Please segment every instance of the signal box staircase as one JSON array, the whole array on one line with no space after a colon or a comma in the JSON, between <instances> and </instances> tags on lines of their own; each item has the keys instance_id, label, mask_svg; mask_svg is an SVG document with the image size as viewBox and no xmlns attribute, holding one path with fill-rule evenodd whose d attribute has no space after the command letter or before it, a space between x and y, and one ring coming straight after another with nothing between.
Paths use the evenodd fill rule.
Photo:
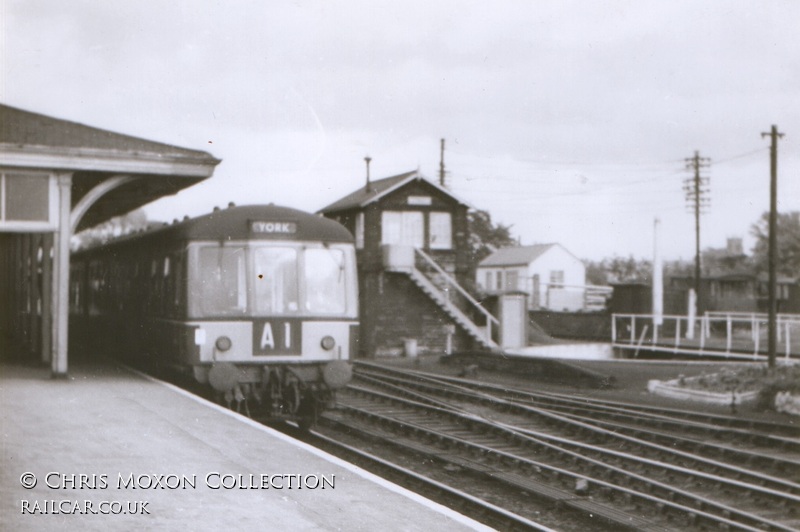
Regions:
<instances>
[{"instance_id":1,"label":"signal box staircase","mask_svg":"<svg viewBox=\"0 0 800 532\"><path fill-rule=\"evenodd\" d=\"M436 263L431 257L421 250L410 246L388 245L383 248L384 267L386 271L406 274L425 294L459 326L484 348L491 350L500 350L499 346L492 338L492 328L500 325L497 319L487 311L449 274ZM463 299L483 316L485 320L485 326L478 325L457 305L452 300L455 294L459 294ZM416 267L416 262L417 256L434 271L436 282Z\"/></svg>"}]
</instances>

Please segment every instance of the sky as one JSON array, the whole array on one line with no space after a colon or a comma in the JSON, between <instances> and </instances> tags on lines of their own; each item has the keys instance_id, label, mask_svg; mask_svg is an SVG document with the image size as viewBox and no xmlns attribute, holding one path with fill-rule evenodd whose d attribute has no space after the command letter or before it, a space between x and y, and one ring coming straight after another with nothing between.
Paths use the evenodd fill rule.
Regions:
<instances>
[{"instance_id":1,"label":"sky","mask_svg":"<svg viewBox=\"0 0 800 532\"><path fill-rule=\"evenodd\" d=\"M745 251L752 249L751 227L769 207L769 138L761 138L774 124L786 135L778 141L778 211L800 209L800 1L527 1L424 0L384 1L141 0L0 0L0 102L19 108L151 140L206 151L223 160L208 181L144 207L149 219L164 220L208 213L215 205L273 203L315 212L364 184L366 155L373 180L415 170L438 181L441 139L445 139L446 184L455 196L508 227L522 244L559 242L580 258L596 260L612 256L653 258L655 218L659 217L662 258L693 260L696 223L683 189L684 180L694 177L685 160L698 154L711 160L701 174L709 179L709 206L700 219L702 248L724 248L727 237L744 237Z\"/></svg>"}]
</instances>

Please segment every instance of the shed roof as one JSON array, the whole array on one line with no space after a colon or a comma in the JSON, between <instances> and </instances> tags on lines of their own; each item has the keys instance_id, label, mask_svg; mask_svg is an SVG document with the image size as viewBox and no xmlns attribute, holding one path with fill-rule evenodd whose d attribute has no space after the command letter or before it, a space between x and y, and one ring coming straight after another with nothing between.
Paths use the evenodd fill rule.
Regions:
<instances>
[{"instance_id":1,"label":"shed roof","mask_svg":"<svg viewBox=\"0 0 800 532\"><path fill-rule=\"evenodd\" d=\"M423 181L436 188L456 201L464 205L469 205L452 194L452 193L423 176L418 170L417 170L369 182L369 187L365 186L360 188L318 211L319 213L323 214L356 208L362 208L369 204L378 200L403 186L415 180Z\"/></svg>"},{"instance_id":2,"label":"shed roof","mask_svg":"<svg viewBox=\"0 0 800 532\"><path fill-rule=\"evenodd\" d=\"M549 243L547 244L540 244L525 246L503 248L499 249L484 259L479 263L479 267L494 266L512 266L527 265L534 261L550 249L559 245L555 243Z\"/></svg>"}]
</instances>

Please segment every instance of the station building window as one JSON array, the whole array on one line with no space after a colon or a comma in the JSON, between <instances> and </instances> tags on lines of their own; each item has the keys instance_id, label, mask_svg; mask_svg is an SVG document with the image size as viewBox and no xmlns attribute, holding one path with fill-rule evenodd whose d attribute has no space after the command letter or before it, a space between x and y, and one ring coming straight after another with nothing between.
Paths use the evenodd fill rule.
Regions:
<instances>
[{"instance_id":1,"label":"station building window","mask_svg":"<svg viewBox=\"0 0 800 532\"><path fill-rule=\"evenodd\" d=\"M564 287L564 270L555 270L550 272L550 288L559 289Z\"/></svg>"},{"instance_id":2,"label":"station building window","mask_svg":"<svg viewBox=\"0 0 800 532\"><path fill-rule=\"evenodd\" d=\"M509 291L518 290L518 272L514 270L510 270L506 272L505 286L505 290Z\"/></svg>"},{"instance_id":3,"label":"station building window","mask_svg":"<svg viewBox=\"0 0 800 532\"><path fill-rule=\"evenodd\" d=\"M55 222L57 205L55 199L56 190L55 181L50 175L39 173L5 172L0 171L0 227L28 229L48 229Z\"/></svg>"}]
</instances>

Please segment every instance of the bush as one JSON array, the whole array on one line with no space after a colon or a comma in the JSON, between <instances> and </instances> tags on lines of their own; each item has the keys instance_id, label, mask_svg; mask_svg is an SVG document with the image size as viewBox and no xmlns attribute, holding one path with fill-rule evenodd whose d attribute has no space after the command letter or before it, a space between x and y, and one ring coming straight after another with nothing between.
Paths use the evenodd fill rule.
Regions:
<instances>
[{"instance_id":1,"label":"bush","mask_svg":"<svg viewBox=\"0 0 800 532\"><path fill-rule=\"evenodd\" d=\"M775 409L775 397L780 392L788 392L795 395L800 395L800 365L786 365L775 368L774 372L766 372L758 397L758 407L765 409Z\"/></svg>"}]
</instances>

